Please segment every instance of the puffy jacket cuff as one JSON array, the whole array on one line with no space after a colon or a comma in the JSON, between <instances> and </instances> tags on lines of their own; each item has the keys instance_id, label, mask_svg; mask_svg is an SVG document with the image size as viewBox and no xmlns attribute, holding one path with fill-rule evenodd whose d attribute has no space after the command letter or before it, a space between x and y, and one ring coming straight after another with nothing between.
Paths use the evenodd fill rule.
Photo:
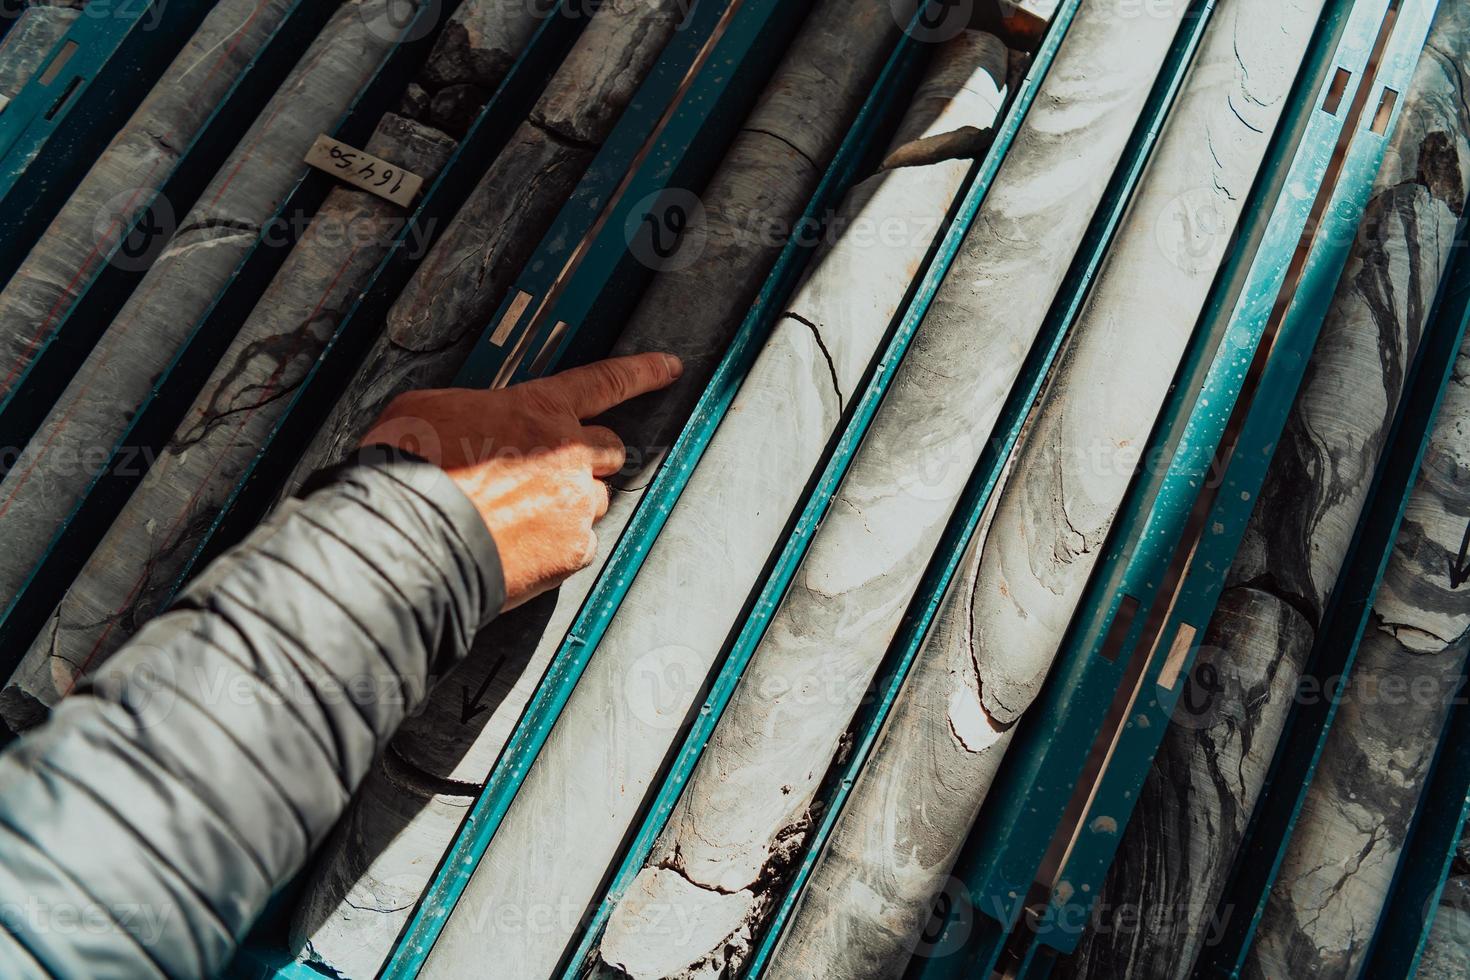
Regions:
<instances>
[{"instance_id":1,"label":"puffy jacket cuff","mask_svg":"<svg viewBox=\"0 0 1470 980\"><path fill-rule=\"evenodd\" d=\"M365 467L384 474L411 489L444 518L473 564L481 573L483 594L486 600L480 627L484 626L499 614L506 598L503 568L495 541L474 503L442 468L412 453L387 444L376 444L361 448L346 461L318 472L303 483L298 496L305 497L339 482L342 476L356 467Z\"/></svg>"}]
</instances>

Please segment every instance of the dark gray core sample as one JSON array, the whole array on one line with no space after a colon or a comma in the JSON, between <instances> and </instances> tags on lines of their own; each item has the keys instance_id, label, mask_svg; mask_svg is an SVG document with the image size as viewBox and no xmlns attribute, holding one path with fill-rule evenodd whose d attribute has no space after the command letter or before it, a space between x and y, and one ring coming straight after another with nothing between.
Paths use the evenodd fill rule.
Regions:
<instances>
[{"instance_id":1,"label":"dark gray core sample","mask_svg":"<svg viewBox=\"0 0 1470 980\"><path fill-rule=\"evenodd\" d=\"M333 189L226 352L189 411L52 615L1 697L13 697L16 691L65 690L79 673L96 668L171 598L179 577L247 467L356 296L385 255L407 217L403 208L364 191L343 184ZM454 141L420 124L389 114L364 148L370 153L430 181L454 149Z\"/></svg>"},{"instance_id":2,"label":"dark gray core sample","mask_svg":"<svg viewBox=\"0 0 1470 980\"><path fill-rule=\"evenodd\" d=\"M1241 975L1252 979L1327 977L1360 976L1451 706L1460 685L1470 644L1470 591L1460 579L1456 563L1470 518L1470 345L1461 350L1390 560L1352 670Z\"/></svg>"},{"instance_id":3,"label":"dark gray core sample","mask_svg":"<svg viewBox=\"0 0 1470 980\"><path fill-rule=\"evenodd\" d=\"M181 155L285 16L290 0L223 0L217 3L132 116L105 149L0 294L0 399L9 393L91 277L108 260L124 232L147 207ZM21 24L12 29L0 54L4 55ZM27 19L47 8L38 8L25 14Z\"/></svg>"},{"instance_id":4,"label":"dark gray core sample","mask_svg":"<svg viewBox=\"0 0 1470 980\"><path fill-rule=\"evenodd\" d=\"M1470 178L1470 112L1459 66L1470 53L1470 10L1463 5L1442 6L1411 84L1358 233L1216 613L1203 638L1198 670L1210 671L1220 691L1171 724L1122 842L1119 857L1100 898L1104 928L1086 937L1064 974L1104 978L1130 973L1186 978L1212 930L1221 893L1259 795L1329 597L1339 576L1440 280L1446 269ZM1106 910L1138 907L1169 911L1121 925Z\"/></svg>"},{"instance_id":5,"label":"dark gray core sample","mask_svg":"<svg viewBox=\"0 0 1470 980\"><path fill-rule=\"evenodd\" d=\"M394 43L394 35L372 29L373 18L390 0L348 0L329 21L245 135L86 359L0 486L0 533L7 545L0 554L0 594L16 594L127 429L132 416L262 232L304 170L303 157L317 136L332 129ZM52 657L50 665L58 671L23 671L17 683L30 695L50 705L69 690L79 666ZM198 98L185 77L171 98ZM201 53L201 66L217 63L219 53Z\"/></svg>"}]
</instances>

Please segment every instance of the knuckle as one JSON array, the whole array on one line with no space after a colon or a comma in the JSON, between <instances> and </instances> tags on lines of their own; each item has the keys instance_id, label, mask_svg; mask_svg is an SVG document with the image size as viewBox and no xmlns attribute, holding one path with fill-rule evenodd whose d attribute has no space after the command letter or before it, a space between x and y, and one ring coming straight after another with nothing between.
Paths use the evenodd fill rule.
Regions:
<instances>
[{"instance_id":1,"label":"knuckle","mask_svg":"<svg viewBox=\"0 0 1470 980\"><path fill-rule=\"evenodd\" d=\"M538 381L529 383L507 390L515 394L515 404L517 415L524 421L543 425L545 420L564 414L566 410L565 401L558 387Z\"/></svg>"},{"instance_id":2,"label":"knuckle","mask_svg":"<svg viewBox=\"0 0 1470 980\"><path fill-rule=\"evenodd\" d=\"M630 384L626 372L608 363L604 363L600 366L599 373L604 388L611 399L622 400L626 398L630 389Z\"/></svg>"},{"instance_id":3,"label":"knuckle","mask_svg":"<svg viewBox=\"0 0 1470 980\"><path fill-rule=\"evenodd\" d=\"M585 491L575 480L566 480L560 482L557 489L557 498L560 505L569 510L579 510L585 503L586 496Z\"/></svg>"}]
</instances>

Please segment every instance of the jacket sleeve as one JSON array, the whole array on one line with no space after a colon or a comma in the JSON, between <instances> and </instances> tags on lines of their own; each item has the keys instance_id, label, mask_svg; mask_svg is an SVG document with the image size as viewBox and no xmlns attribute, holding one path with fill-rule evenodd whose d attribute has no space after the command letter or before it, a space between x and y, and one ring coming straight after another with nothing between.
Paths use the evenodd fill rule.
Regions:
<instances>
[{"instance_id":1,"label":"jacket sleeve","mask_svg":"<svg viewBox=\"0 0 1470 980\"><path fill-rule=\"evenodd\" d=\"M204 977L220 971L275 889L291 878L341 814L373 758L403 719L421 704L431 683L465 655L474 633L502 607L505 589L494 542L471 502L439 469L412 457L376 447L283 507L240 546L224 556L55 711L50 721L0 753L0 977Z\"/></svg>"}]
</instances>

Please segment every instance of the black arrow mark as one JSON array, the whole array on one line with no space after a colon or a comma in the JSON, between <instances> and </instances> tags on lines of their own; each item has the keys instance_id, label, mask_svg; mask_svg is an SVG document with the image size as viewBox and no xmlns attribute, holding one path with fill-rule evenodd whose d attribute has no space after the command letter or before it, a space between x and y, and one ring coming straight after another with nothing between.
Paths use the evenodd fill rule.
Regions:
<instances>
[{"instance_id":1,"label":"black arrow mark","mask_svg":"<svg viewBox=\"0 0 1470 980\"><path fill-rule=\"evenodd\" d=\"M490 705L482 703L489 688L505 664L505 657L502 657L495 665L472 697L468 684L462 687L461 724L467 724L478 715L490 709Z\"/></svg>"},{"instance_id":2,"label":"black arrow mark","mask_svg":"<svg viewBox=\"0 0 1470 980\"><path fill-rule=\"evenodd\" d=\"M1447 563L1448 565L1450 585L1452 589L1456 589L1470 579L1470 567L1466 566L1467 553L1470 549L1470 526L1467 526L1459 551L1457 558Z\"/></svg>"}]
</instances>

